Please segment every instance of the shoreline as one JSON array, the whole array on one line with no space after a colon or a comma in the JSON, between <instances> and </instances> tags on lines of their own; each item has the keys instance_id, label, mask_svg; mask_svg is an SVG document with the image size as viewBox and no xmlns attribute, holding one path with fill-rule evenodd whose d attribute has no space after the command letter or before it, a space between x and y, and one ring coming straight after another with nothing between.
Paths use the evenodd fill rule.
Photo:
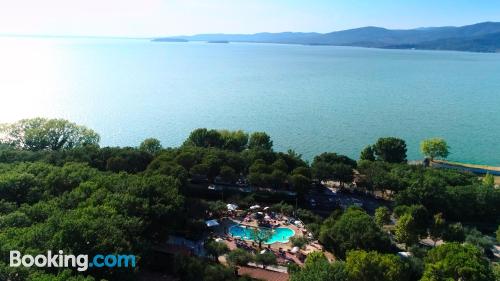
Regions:
<instances>
[{"instance_id":1,"label":"shoreline","mask_svg":"<svg viewBox=\"0 0 500 281\"><path fill-rule=\"evenodd\" d=\"M472 164L456 162L441 160L434 160L431 162L431 166L434 166L439 168L443 168L456 169L471 172L477 174L491 174L495 176L500 176L500 167L496 166L482 165L476 164Z\"/></svg>"}]
</instances>

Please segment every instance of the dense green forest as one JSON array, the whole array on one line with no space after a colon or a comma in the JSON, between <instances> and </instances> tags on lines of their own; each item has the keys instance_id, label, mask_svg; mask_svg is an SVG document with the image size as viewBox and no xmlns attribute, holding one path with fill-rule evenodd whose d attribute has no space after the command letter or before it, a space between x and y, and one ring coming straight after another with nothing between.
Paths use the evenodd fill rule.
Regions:
<instances>
[{"instance_id":1,"label":"dense green forest","mask_svg":"<svg viewBox=\"0 0 500 281\"><path fill-rule=\"evenodd\" d=\"M208 213L217 213L226 207L221 200L247 206L256 202L271 204L273 209L283 213L295 213L338 260L330 264L321 252L307 257L304 267L289 266L291 281L340 280L352 281L377 280L499 280L500 270L490 249L500 238L500 189L487 177L483 180L471 174L407 164L405 141L394 137L382 138L363 150L358 161L334 152L324 152L309 162L293 151L274 152L272 139L267 133L202 129L195 129L179 148L164 148L158 140L149 137L135 147L99 147L99 134L92 130L65 120L36 118L0 126L0 280L74 280L138 280L144 272L159 271L180 280L249 280L235 275L233 268L236 264L225 266L211 259L178 256L162 260L155 255L155 247L164 243L168 235L175 234L191 239L201 239L206 229L204 222ZM90 269L83 273L70 269L9 267L9 251L14 249L34 255L52 250L63 250L67 253L94 255L98 253L129 253L138 256L137 268ZM317 188L319 181L338 180L340 188L370 196L382 193L386 204L371 214L358 207L338 208L325 218L308 209L306 197ZM223 197L207 195L196 188L196 182L233 184L242 180L260 189L249 194L229 193ZM418 245L419 239L424 237L447 242L430 250ZM397 243L413 254L405 259L397 256ZM233 253L233 260L239 260L242 254ZM490 239L496 233L496 240Z\"/></svg>"}]
</instances>

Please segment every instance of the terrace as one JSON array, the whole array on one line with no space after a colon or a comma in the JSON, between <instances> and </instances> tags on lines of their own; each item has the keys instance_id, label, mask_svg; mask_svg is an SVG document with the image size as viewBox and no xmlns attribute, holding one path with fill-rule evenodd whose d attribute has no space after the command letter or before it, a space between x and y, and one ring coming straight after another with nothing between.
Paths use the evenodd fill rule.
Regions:
<instances>
[{"instance_id":1,"label":"terrace","mask_svg":"<svg viewBox=\"0 0 500 281\"><path fill-rule=\"evenodd\" d=\"M295 218L271 211L268 207L263 207L255 205L246 210L239 210L235 204L228 204L228 211L225 216L221 217L218 222L220 225L213 228L213 238L218 242L225 243L231 251L240 248L253 253L259 253L266 251L273 253L276 257L279 266L287 266L292 263L302 265L307 255L312 252L317 251L323 251L323 247L319 243L307 229L301 221ZM306 244L300 248L294 245L292 238L298 238L300 237L305 238ZM256 237L261 232L270 232L269 237Z\"/></svg>"}]
</instances>

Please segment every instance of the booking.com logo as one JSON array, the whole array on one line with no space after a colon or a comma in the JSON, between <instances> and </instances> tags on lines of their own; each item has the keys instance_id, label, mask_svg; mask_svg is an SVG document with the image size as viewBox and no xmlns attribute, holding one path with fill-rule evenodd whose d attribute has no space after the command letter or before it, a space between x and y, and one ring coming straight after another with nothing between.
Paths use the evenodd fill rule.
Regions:
<instances>
[{"instance_id":1,"label":"booking.com logo","mask_svg":"<svg viewBox=\"0 0 500 281\"><path fill-rule=\"evenodd\" d=\"M18 267L23 266L28 268L34 266L38 267L57 268L77 268L78 271L85 271L91 268L113 268L117 267L134 268L136 265L136 257L133 255L107 255L97 254L89 261L89 255L79 255L65 254L62 250L59 250L57 255L48 250L46 255L42 254L34 256L32 255L22 255L20 251L10 251L10 267Z\"/></svg>"}]
</instances>

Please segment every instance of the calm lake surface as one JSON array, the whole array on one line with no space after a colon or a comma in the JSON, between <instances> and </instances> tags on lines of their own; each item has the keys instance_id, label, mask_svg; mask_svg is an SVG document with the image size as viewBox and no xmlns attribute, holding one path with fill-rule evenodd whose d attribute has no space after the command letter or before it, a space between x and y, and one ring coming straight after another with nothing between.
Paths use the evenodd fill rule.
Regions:
<instances>
[{"instance_id":1,"label":"calm lake surface","mask_svg":"<svg viewBox=\"0 0 500 281\"><path fill-rule=\"evenodd\" d=\"M0 38L0 122L9 122L22 118L38 116L66 118L93 128L101 134L103 145L136 146L146 137L158 137L165 146L179 146L192 130L199 127L237 129L269 132L277 150L294 149L308 159L324 151L334 151L357 158L361 149L381 136L398 136L408 141L410 159L421 159L418 144L423 138L444 137L451 147L451 160L494 165L500 165L500 54L486 54L438 51L385 50L341 47L263 44L153 43L146 40Z\"/></svg>"}]
</instances>

